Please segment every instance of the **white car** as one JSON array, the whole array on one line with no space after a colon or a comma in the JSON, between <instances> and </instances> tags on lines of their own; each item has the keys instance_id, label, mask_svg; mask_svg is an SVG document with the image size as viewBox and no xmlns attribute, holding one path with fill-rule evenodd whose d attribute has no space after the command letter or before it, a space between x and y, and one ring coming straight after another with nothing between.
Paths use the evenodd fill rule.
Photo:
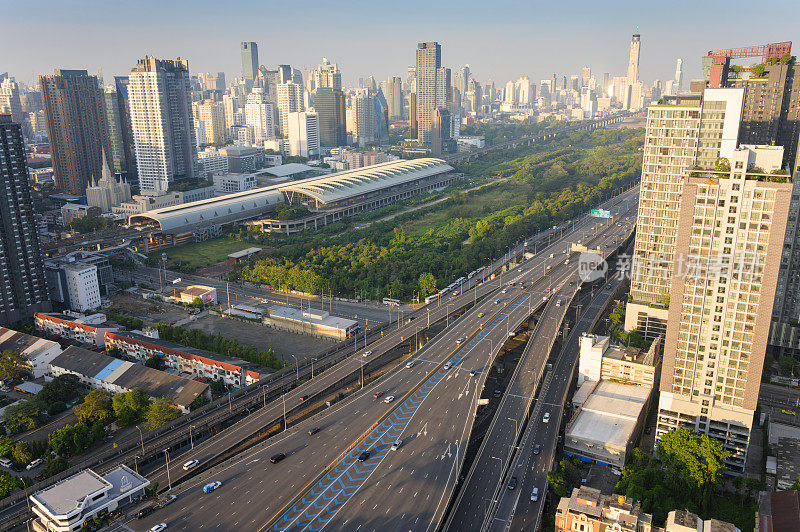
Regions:
<instances>
[{"instance_id":1,"label":"white car","mask_svg":"<svg viewBox=\"0 0 800 532\"><path fill-rule=\"evenodd\" d=\"M165 523L161 523L156 525L149 529L150 532L160 532L166 529L167 528L167 524Z\"/></svg>"},{"instance_id":2,"label":"white car","mask_svg":"<svg viewBox=\"0 0 800 532\"><path fill-rule=\"evenodd\" d=\"M366 351L365 351L362 356L365 357L369 357L372 353L372 351L370 350Z\"/></svg>"},{"instance_id":3,"label":"white car","mask_svg":"<svg viewBox=\"0 0 800 532\"><path fill-rule=\"evenodd\" d=\"M42 464L42 459L35 459L30 463L26 466L26 470L30 470L35 468Z\"/></svg>"},{"instance_id":4,"label":"white car","mask_svg":"<svg viewBox=\"0 0 800 532\"><path fill-rule=\"evenodd\" d=\"M405 367L407 368L411 368L414 367L415 363L414 361L409 361L406 365Z\"/></svg>"},{"instance_id":5,"label":"white car","mask_svg":"<svg viewBox=\"0 0 800 532\"><path fill-rule=\"evenodd\" d=\"M399 448L402 444L403 443L401 439L397 439L392 445L390 449L390 450L395 451Z\"/></svg>"},{"instance_id":6,"label":"white car","mask_svg":"<svg viewBox=\"0 0 800 532\"><path fill-rule=\"evenodd\" d=\"M530 500L534 502L538 500L538 487L534 487L531 495Z\"/></svg>"},{"instance_id":7,"label":"white car","mask_svg":"<svg viewBox=\"0 0 800 532\"><path fill-rule=\"evenodd\" d=\"M183 470L187 471L195 467L199 464L199 460L193 459L183 464Z\"/></svg>"},{"instance_id":8,"label":"white car","mask_svg":"<svg viewBox=\"0 0 800 532\"><path fill-rule=\"evenodd\" d=\"M384 403L388 403L386 404L393 402L395 398L393 395L389 395L391 396L387 396L384 400Z\"/></svg>"},{"instance_id":9,"label":"white car","mask_svg":"<svg viewBox=\"0 0 800 532\"><path fill-rule=\"evenodd\" d=\"M452 367L452 363L451 362L447 362L444 366L444 370L448 370Z\"/></svg>"},{"instance_id":10,"label":"white car","mask_svg":"<svg viewBox=\"0 0 800 532\"><path fill-rule=\"evenodd\" d=\"M545 412L543 416L543 423L549 423L550 418L550 414L549 412Z\"/></svg>"},{"instance_id":11,"label":"white car","mask_svg":"<svg viewBox=\"0 0 800 532\"><path fill-rule=\"evenodd\" d=\"M504 288L505 289L500 290L502 291L500 292L504 294L507 293L508 290Z\"/></svg>"}]
</instances>

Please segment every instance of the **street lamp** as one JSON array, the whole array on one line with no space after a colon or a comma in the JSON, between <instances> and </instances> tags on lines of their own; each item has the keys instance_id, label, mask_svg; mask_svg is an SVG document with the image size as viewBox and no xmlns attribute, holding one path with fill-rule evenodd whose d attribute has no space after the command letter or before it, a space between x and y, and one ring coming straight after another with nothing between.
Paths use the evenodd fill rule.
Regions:
<instances>
[{"instance_id":1,"label":"street lamp","mask_svg":"<svg viewBox=\"0 0 800 532\"><path fill-rule=\"evenodd\" d=\"M143 457L145 453L144 450L143 439L142 432L139 426L137 424L136 427L140 434L140 440L142 451L142 452Z\"/></svg>"},{"instance_id":2,"label":"street lamp","mask_svg":"<svg viewBox=\"0 0 800 532\"><path fill-rule=\"evenodd\" d=\"M169 469L169 456L168 449L164 450L166 457L166 470L168 478L168 486L170 492L171 490L171 481Z\"/></svg>"},{"instance_id":3,"label":"street lamp","mask_svg":"<svg viewBox=\"0 0 800 532\"><path fill-rule=\"evenodd\" d=\"M293 354L290 355L295 359L296 367L296 380L299 381L299 363L295 355Z\"/></svg>"},{"instance_id":4,"label":"street lamp","mask_svg":"<svg viewBox=\"0 0 800 532\"><path fill-rule=\"evenodd\" d=\"M311 365L311 377L313 380L314 376L314 363L317 359L316 358L312 358Z\"/></svg>"},{"instance_id":5,"label":"street lamp","mask_svg":"<svg viewBox=\"0 0 800 532\"><path fill-rule=\"evenodd\" d=\"M190 425L189 428L190 437L190 441L191 449L193 450L194 447L193 444L192 428L196 428L195 427L194 425Z\"/></svg>"}]
</instances>

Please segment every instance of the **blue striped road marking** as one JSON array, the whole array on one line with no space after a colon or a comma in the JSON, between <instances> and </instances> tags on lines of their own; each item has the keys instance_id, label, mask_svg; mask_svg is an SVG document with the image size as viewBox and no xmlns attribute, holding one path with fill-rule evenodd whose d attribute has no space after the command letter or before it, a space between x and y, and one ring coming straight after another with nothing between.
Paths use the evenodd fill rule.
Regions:
<instances>
[{"instance_id":1,"label":"blue striped road marking","mask_svg":"<svg viewBox=\"0 0 800 532\"><path fill-rule=\"evenodd\" d=\"M392 443L399 438L422 402L432 390L450 372L440 367L402 403L397 406L392 413L310 488L301 495L295 503L276 518L272 527L276 531L318 531L325 527L341 508L367 480L385 458ZM458 365L466 356L473 349L506 318L516 309L528 300L530 294L523 294L514 300L495 317L488 326L484 326L469 342L459 347L449 360L454 366ZM365 451L370 451L369 459L363 463L358 460L359 455Z\"/></svg>"}]
</instances>

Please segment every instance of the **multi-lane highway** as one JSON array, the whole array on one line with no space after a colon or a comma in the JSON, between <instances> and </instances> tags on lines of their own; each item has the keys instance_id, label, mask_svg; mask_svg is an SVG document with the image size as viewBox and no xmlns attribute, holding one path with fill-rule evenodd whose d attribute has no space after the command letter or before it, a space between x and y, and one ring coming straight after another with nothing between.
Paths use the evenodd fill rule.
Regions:
<instances>
[{"instance_id":1,"label":"multi-lane highway","mask_svg":"<svg viewBox=\"0 0 800 532\"><path fill-rule=\"evenodd\" d=\"M367 522L372 530L426 528L441 519L456 479L471 425L475 406L492 357L507 337L531 312L551 285L561 284L574 270L562 267L567 244L559 243L507 275L506 282L517 284L500 293L497 281L488 283L481 288L499 291L468 313L414 355L415 366L407 368L404 364L357 396L292 429L257 449L181 485L179 501L133 527L139 528L166 518L172 528L199 529L220 523L221 529L257 525L274 529L334 527L356 529ZM180 464L191 458L207 461L218 448L212 444L172 460L170 471L173 477L181 475ZM212 478L222 480L224 485L212 494L203 494L199 488ZM571 239L590 238L598 228L593 224ZM278 451L288 454L285 460L272 466L267 459ZM524 290L518 282L528 277L539 280ZM207 514L206 503L212 508L226 508L219 516ZM310 436L307 429L314 424L324 429ZM365 450L371 454L363 463L357 459ZM393 404L380 402L389 395L396 396ZM390 450L397 438L404 440L397 450ZM411 490L413 484L427 488L430 481L433 489ZM379 514L367 511L371 506L382 506ZM372 399L376 391L384 392L382 398ZM157 476L160 482L166 480L162 471ZM260 506L248 496L264 501ZM440 435L442 427L447 427L448 434ZM542 277L550 265L552 274Z\"/></svg>"}]
</instances>

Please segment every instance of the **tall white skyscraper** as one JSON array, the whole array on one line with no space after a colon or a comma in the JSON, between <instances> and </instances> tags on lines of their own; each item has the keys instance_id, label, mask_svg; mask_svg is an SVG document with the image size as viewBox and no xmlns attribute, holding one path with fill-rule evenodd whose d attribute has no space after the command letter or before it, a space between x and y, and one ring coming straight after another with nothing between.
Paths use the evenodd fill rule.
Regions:
<instances>
[{"instance_id":1,"label":"tall white skyscraper","mask_svg":"<svg viewBox=\"0 0 800 532\"><path fill-rule=\"evenodd\" d=\"M289 135L288 135L290 155L295 156L309 157L318 156L320 153L319 118L316 112L306 111L289 113L287 118Z\"/></svg>"},{"instance_id":2,"label":"tall white skyscraper","mask_svg":"<svg viewBox=\"0 0 800 532\"><path fill-rule=\"evenodd\" d=\"M639 80L639 68L640 46L640 34L633 34L630 45L629 60L627 74L627 81L630 86Z\"/></svg>"},{"instance_id":3,"label":"tall white skyscraper","mask_svg":"<svg viewBox=\"0 0 800 532\"><path fill-rule=\"evenodd\" d=\"M522 76L515 82L515 86L516 100L517 104L524 106L531 104L531 86L530 79L526 76Z\"/></svg>"},{"instance_id":4,"label":"tall white skyscraper","mask_svg":"<svg viewBox=\"0 0 800 532\"><path fill-rule=\"evenodd\" d=\"M187 60L161 60L148 56L139 60L130 75L128 89L132 130L141 190L160 194L166 192L173 181L184 178L194 178L197 157L191 101L190 78Z\"/></svg>"},{"instance_id":5,"label":"tall white skyscraper","mask_svg":"<svg viewBox=\"0 0 800 532\"><path fill-rule=\"evenodd\" d=\"M511 105L514 105L516 101L516 86L514 80L509 80L505 86L503 97L503 103Z\"/></svg>"},{"instance_id":6,"label":"tall white skyscraper","mask_svg":"<svg viewBox=\"0 0 800 532\"><path fill-rule=\"evenodd\" d=\"M676 68L673 87L676 92L680 91L682 83L683 76L682 59L678 57L676 64Z\"/></svg>"},{"instance_id":7,"label":"tall white skyscraper","mask_svg":"<svg viewBox=\"0 0 800 532\"><path fill-rule=\"evenodd\" d=\"M281 83L277 85L277 103L280 128L283 138L288 138L288 114L294 112L305 111L304 92L303 85L291 82L287 83Z\"/></svg>"},{"instance_id":8,"label":"tall white skyscraper","mask_svg":"<svg viewBox=\"0 0 800 532\"><path fill-rule=\"evenodd\" d=\"M256 86L248 96L245 106L245 122L248 126L252 127L254 140L255 144L261 144L266 140L275 139L275 126L273 114L273 105L268 99L262 88Z\"/></svg>"}]
</instances>

